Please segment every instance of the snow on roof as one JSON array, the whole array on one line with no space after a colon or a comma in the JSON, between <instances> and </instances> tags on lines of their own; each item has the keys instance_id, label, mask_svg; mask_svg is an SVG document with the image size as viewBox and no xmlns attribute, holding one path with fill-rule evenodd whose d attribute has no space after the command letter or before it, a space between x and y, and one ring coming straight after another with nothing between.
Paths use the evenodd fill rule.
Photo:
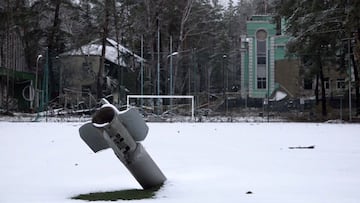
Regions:
<instances>
[{"instance_id":1,"label":"snow on roof","mask_svg":"<svg viewBox=\"0 0 360 203\"><path fill-rule=\"evenodd\" d=\"M134 53L114 40L109 38L107 38L107 42L105 56L106 60L113 62L114 64L118 64L121 66L126 67L127 65L123 58L121 55L125 55L124 54L133 56L136 60L138 62L144 61L144 59ZM97 56L101 56L102 49L102 45L100 43L99 45L100 39L98 39L94 41L77 49L74 49L69 51L62 54L60 55L68 55L73 56L86 55ZM118 53L120 53L120 59L119 57L118 57Z\"/></svg>"},{"instance_id":2,"label":"snow on roof","mask_svg":"<svg viewBox=\"0 0 360 203\"><path fill-rule=\"evenodd\" d=\"M280 91L276 91L276 92L273 98L269 100L272 101L279 101L285 98L286 98L287 94L284 92Z\"/></svg>"}]
</instances>

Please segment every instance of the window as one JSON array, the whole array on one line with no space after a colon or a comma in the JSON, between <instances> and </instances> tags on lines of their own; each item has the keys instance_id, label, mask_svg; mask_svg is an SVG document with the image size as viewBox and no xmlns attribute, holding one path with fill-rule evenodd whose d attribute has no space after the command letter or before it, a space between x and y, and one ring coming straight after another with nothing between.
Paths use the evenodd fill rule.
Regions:
<instances>
[{"instance_id":1,"label":"window","mask_svg":"<svg viewBox=\"0 0 360 203\"><path fill-rule=\"evenodd\" d=\"M267 32L264 30L258 30L256 34L257 51L256 56L257 60L256 65L257 63L257 89L266 89L267 87L267 69L266 71L267 65Z\"/></svg>"},{"instance_id":2,"label":"window","mask_svg":"<svg viewBox=\"0 0 360 203\"><path fill-rule=\"evenodd\" d=\"M311 79L304 79L304 89L307 90L312 90L313 82L313 80Z\"/></svg>"},{"instance_id":3,"label":"window","mask_svg":"<svg viewBox=\"0 0 360 203\"><path fill-rule=\"evenodd\" d=\"M324 83L325 89L330 89L330 83L329 78L324 78Z\"/></svg>"},{"instance_id":4,"label":"window","mask_svg":"<svg viewBox=\"0 0 360 203\"><path fill-rule=\"evenodd\" d=\"M260 56L266 56L266 40L259 40L258 38L257 43L257 55Z\"/></svg>"},{"instance_id":5,"label":"window","mask_svg":"<svg viewBox=\"0 0 360 203\"><path fill-rule=\"evenodd\" d=\"M345 87L345 79L337 79L336 83L337 87L337 89L344 89Z\"/></svg>"},{"instance_id":6,"label":"window","mask_svg":"<svg viewBox=\"0 0 360 203\"><path fill-rule=\"evenodd\" d=\"M257 64L265 64L266 66L266 56L258 56L257 59Z\"/></svg>"},{"instance_id":7,"label":"window","mask_svg":"<svg viewBox=\"0 0 360 203\"><path fill-rule=\"evenodd\" d=\"M262 41L266 40L267 34L267 32L266 31L261 29L262 30L258 30L256 34L256 38L259 40L263 40Z\"/></svg>"},{"instance_id":8,"label":"window","mask_svg":"<svg viewBox=\"0 0 360 203\"><path fill-rule=\"evenodd\" d=\"M258 64L257 71L257 77L260 78L258 77L262 78L266 78L266 65Z\"/></svg>"},{"instance_id":9,"label":"window","mask_svg":"<svg viewBox=\"0 0 360 203\"><path fill-rule=\"evenodd\" d=\"M266 89L266 77L258 77L257 80L257 88L260 89Z\"/></svg>"}]
</instances>

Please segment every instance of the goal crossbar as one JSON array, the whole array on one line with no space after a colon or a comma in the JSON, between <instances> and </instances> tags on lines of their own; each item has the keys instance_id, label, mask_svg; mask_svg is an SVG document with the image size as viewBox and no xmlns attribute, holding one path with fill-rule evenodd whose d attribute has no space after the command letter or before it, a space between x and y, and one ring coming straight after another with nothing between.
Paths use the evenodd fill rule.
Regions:
<instances>
[{"instance_id":1,"label":"goal crossbar","mask_svg":"<svg viewBox=\"0 0 360 203\"><path fill-rule=\"evenodd\" d=\"M145 98L152 99L150 98L161 99L173 99L171 98L180 99L191 99L191 119L194 120L194 96L192 95L127 95L127 108L131 107L130 106L130 99L133 98L137 98L142 99L140 98Z\"/></svg>"}]
</instances>

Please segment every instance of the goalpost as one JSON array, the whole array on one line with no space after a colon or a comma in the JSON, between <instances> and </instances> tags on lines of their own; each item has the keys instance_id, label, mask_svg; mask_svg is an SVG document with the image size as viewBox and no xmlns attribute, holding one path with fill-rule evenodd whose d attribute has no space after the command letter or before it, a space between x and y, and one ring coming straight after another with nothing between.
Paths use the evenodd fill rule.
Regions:
<instances>
[{"instance_id":1,"label":"goalpost","mask_svg":"<svg viewBox=\"0 0 360 203\"><path fill-rule=\"evenodd\" d=\"M127 108L130 108L130 99L145 99L143 98L148 99L191 99L191 119L194 120L194 96L192 95L127 95Z\"/></svg>"}]
</instances>

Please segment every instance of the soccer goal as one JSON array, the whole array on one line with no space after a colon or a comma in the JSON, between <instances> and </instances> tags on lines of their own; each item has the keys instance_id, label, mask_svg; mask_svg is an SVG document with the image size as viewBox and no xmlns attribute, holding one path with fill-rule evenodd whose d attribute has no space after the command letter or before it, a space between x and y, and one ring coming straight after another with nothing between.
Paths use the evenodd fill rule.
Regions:
<instances>
[{"instance_id":1,"label":"soccer goal","mask_svg":"<svg viewBox=\"0 0 360 203\"><path fill-rule=\"evenodd\" d=\"M175 99L186 99L191 100L191 119L194 120L194 96L192 95L127 95L127 108L129 108L131 106L135 106L134 103L131 103L131 99L141 99L141 102L142 103L147 103L142 100L142 99L155 100L156 105L158 106L162 106L163 104L163 99L169 99L170 101L170 106L172 106L172 100Z\"/></svg>"}]
</instances>

